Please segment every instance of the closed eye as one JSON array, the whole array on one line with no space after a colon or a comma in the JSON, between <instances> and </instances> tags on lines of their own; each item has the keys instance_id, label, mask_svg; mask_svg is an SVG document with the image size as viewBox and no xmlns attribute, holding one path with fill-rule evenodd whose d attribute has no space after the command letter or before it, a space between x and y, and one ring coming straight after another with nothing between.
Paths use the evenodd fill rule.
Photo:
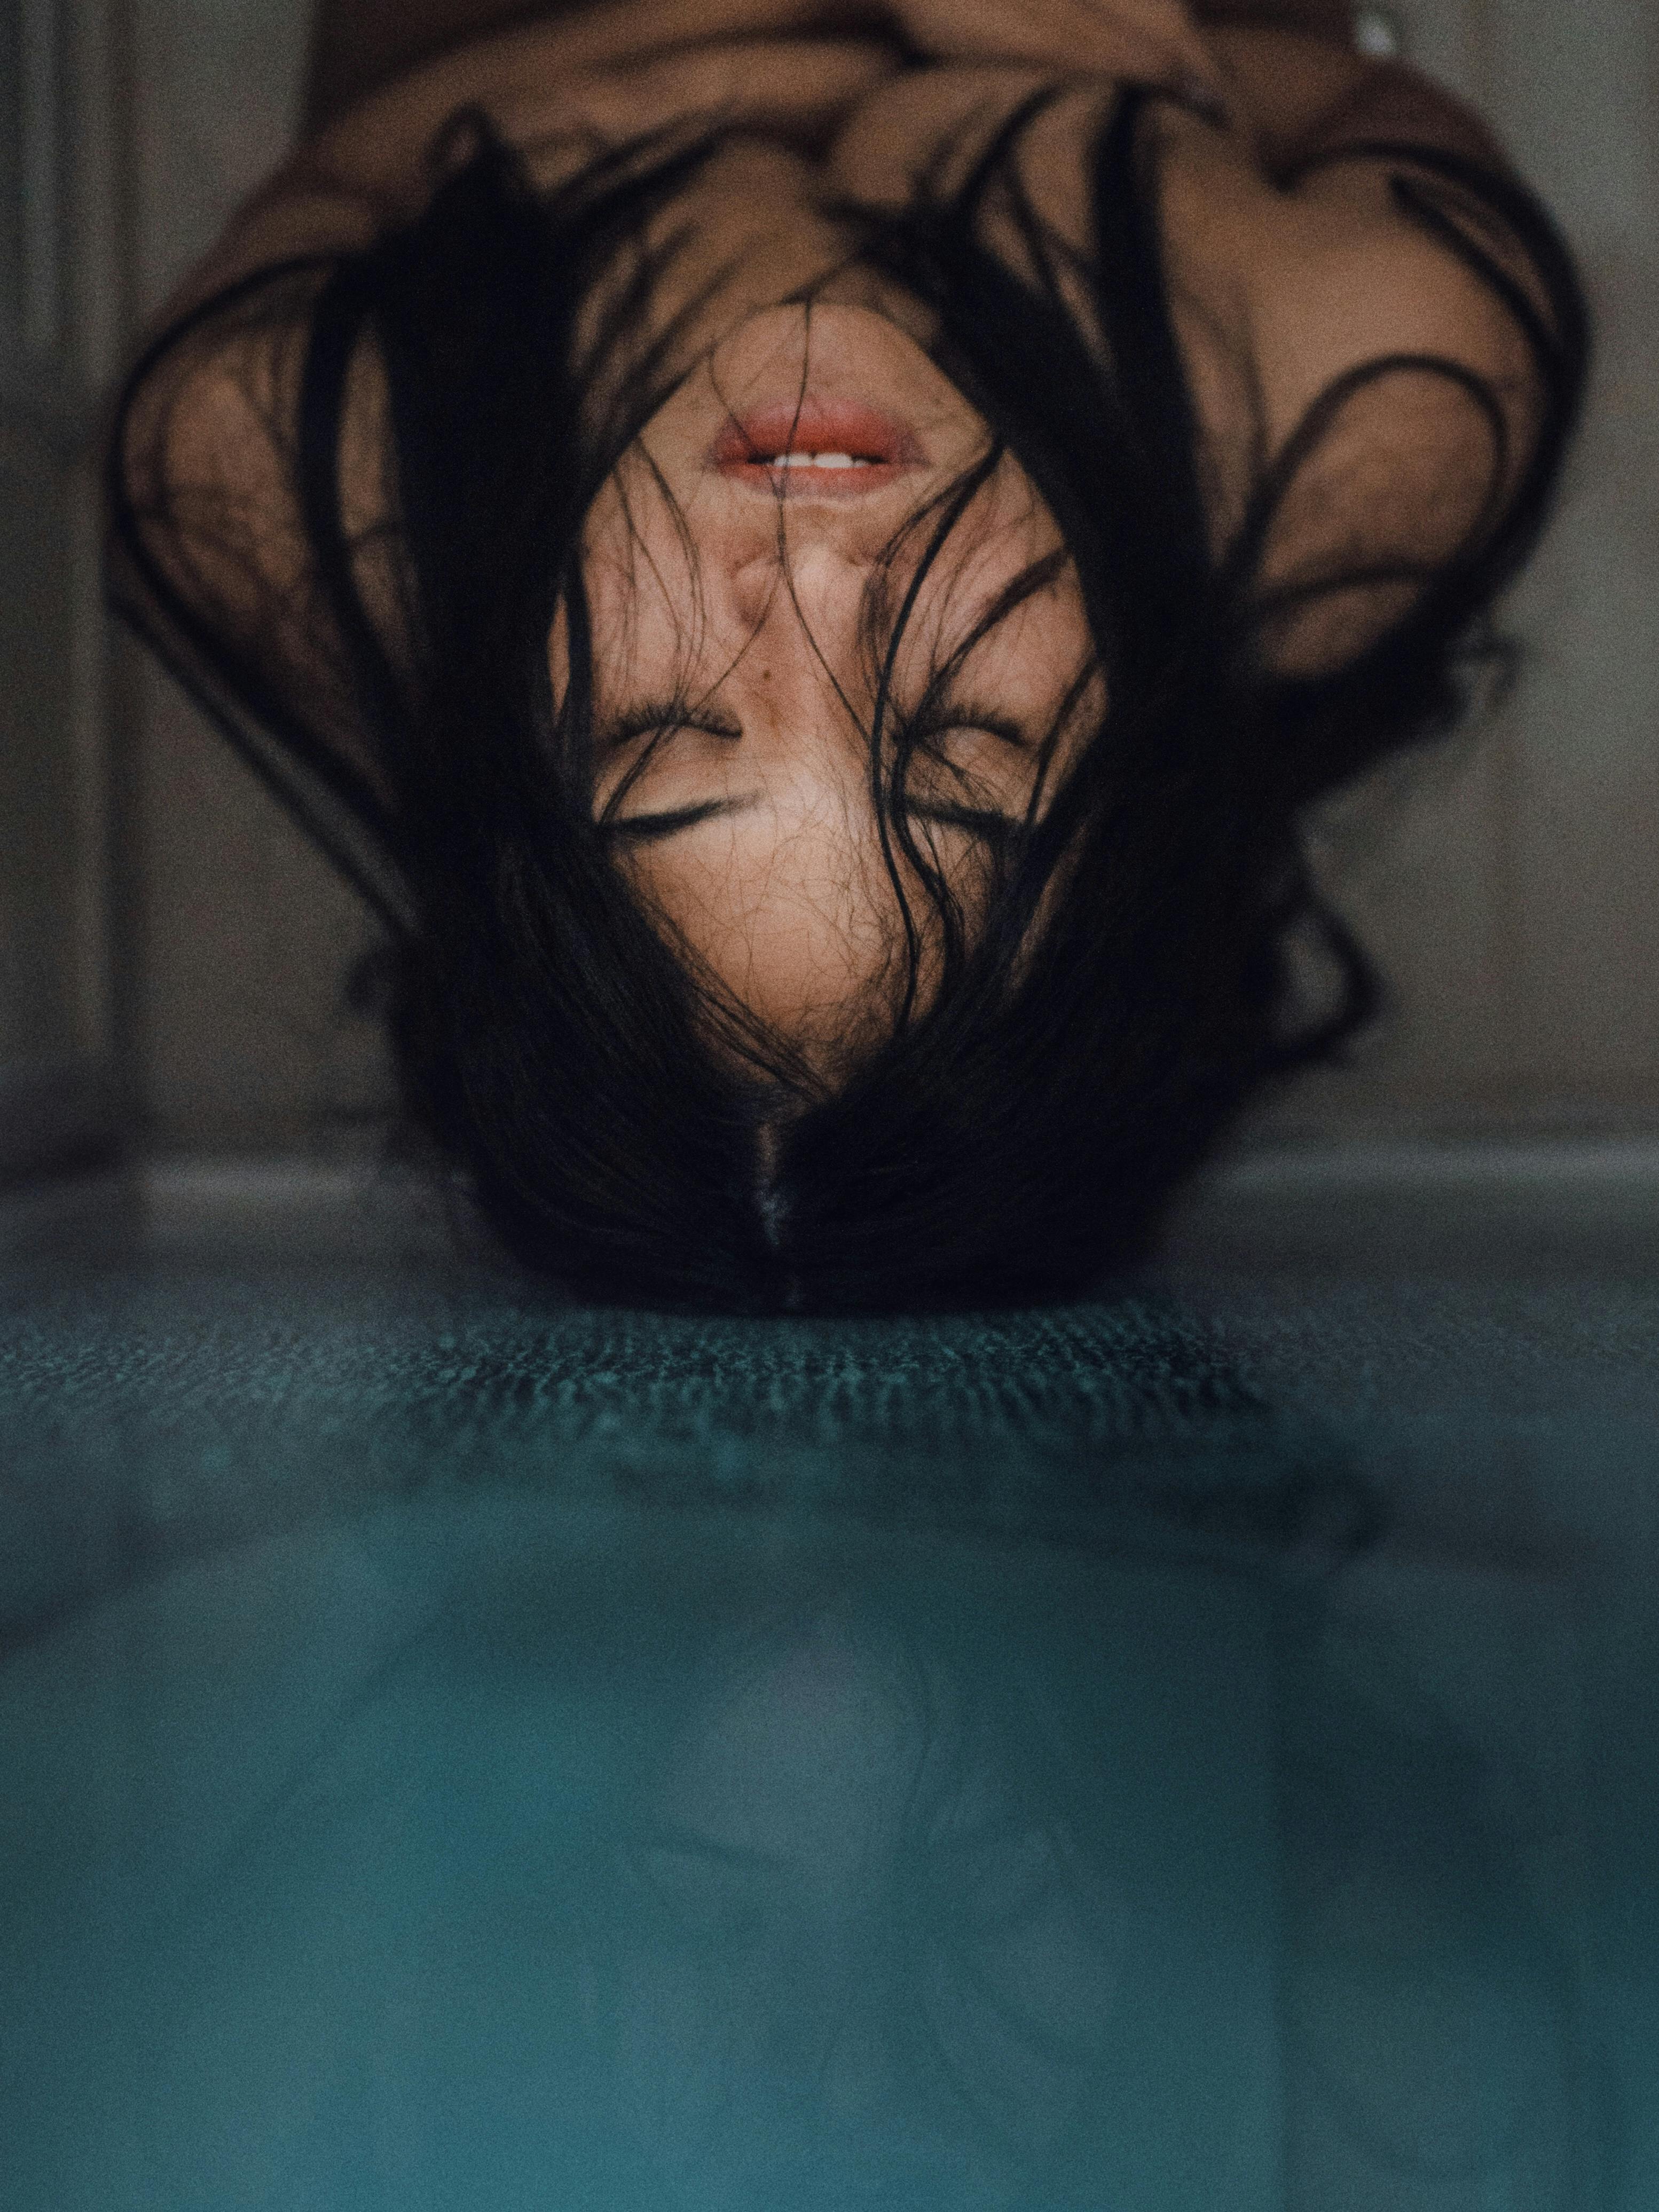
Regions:
<instances>
[{"instance_id":1,"label":"closed eye","mask_svg":"<svg viewBox=\"0 0 1659 2212\"><path fill-rule=\"evenodd\" d=\"M653 740L619 781L601 812L600 825L609 836L631 846L654 844L712 819L735 814L756 804L759 793L622 815L618 811L661 744L684 732L696 731L735 742L743 737L742 726L732 717L670 700L641 702L613 718L598 734L602 750L611 754L642 737ZM905 795L904 812L914 820L957 830L1004 848L1024 828L1023 809L1017 812L970 803L982 787L976 777L951 759L944 742L954 736L988 736L1013 752L1028 752L1030 742L1018 723L994 709L971 701L940 705L908 727L907 733L924 756L948 775L963 799Z\"/></svg>"},{"instance_id":2,"label":"closed eye","mask_svg":"<svg viewBox=\"0 0 1659 2212\"><path fill-rule=\"evenodd\" d=\"M647 740L609 792L599 813L599 826L606 832L637 842L650 842L747 802L720 801L620 817L619 811L664 745L683 732L697 732L730 742L742 739L742 726L732 718L707 708L692 708L682 698L639 702L604 724L596 734L596 752L601 762L611 758L641 738Z\"/></svg>"},{"instance_id":3,"label":"closed eye","mask_svg":"<svg viewBox=\"0 0 1659 2212\"><path fill-rule=\"evenodd\" d=\"M960 698L928 706L906 726L906 735L915 748L905 780L903 810L911 819L957 829L1005 850L1026 825L1029 775L1013 757L1028 756L1033 748L1020 724L988 705ZM988 753L981 740L993 739ZM954 757L965 750L967 759Z\"/></svg>"},{"instance_id":4,"label":"closed eye","mask_svg":"<svg viewBox=\"0 0 1659 2212\"><path fill-rule=\"evenodd\" d=\"M1018 722L993 708L973 702L956 702L930 709L909 726L909 734L917 743L932 750L939 740L957 733L989 735L1016 751L1030 750L1030 740Z\"/></svg>"},{"instance_id":5,"label":"closed eye","mask_svg":"<svg viewBox=\"0 0 1659 2212\"><path fill-rule=\"evenodd\" d=\"M600 750L608 753L641 736L665 738L685 730L696 730L732 740L742 738L742 726L732 717L707 708L692 708L683 700L644 701L621 712L597 732Z\"/></svg>"}]
</instances>

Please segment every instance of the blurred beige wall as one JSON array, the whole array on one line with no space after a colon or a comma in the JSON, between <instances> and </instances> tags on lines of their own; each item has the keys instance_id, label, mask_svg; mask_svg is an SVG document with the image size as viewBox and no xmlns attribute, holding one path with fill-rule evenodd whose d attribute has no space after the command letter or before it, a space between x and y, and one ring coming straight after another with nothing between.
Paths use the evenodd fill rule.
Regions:
<instances>
[{"instance_id":1,"label":"blurred beige wall","mask_svg":"<svg viewBox=\"0 0 1659 2212\"><path fill-rule=\"evenodd\" d=\"M130 843L137 890L137 957L131 1041L152 1140L166 1148L328 1148L386 1094L376 1035L343 1006L343 977L373 936L354 896L166 678L145 667L137 674ZM234 203L282 158L293 133L308 18L299 0L132 0L137 252L143 312L151 313L212 238Z\"/></svg>"},{"instance_id":2,"label":"blurred beige wall","mask_svg":"<svg viewBox=\"0 0 1659 2212\"><path fill-rule=\"evenodd\" d=\"M1395 1012L1352 1071L1308 1082L1273 1111L1275 1125L1444 1127L1644 1126L1659 1121L1659 14L1648 0L1411 0L1399 9L1413 56L1492 114L1579 251L1599 328L1600 354L1586 432L1571 467L1557 526L1514 599L1509 625L1527 654L1519 690L1495 725L1338 810L1331 878L1394 982Z\"/></svg>"},{"instance_id":3,"label":"blurred beige wall","mask_svg":"<svg viewBox=\"0 0 1659 2212\"><path fill-rule=\"evenodd\" d=\"M44 1164L67 1164L110 1139L119 1121L112 964L110 663L99 597L95 395L113 369L124 315L116 258L119 161L112 125L117 58L109 9L90 0L14 0L0 9L0 1182Z\"/></svg>"},{"instance_id":4,"label":"blurred beige wall","mask_svg":"<svg viewBox=\"0 0 1659 2212\"><path fill-rule=\"evenodd\" d=\"M1332 881L1394 983L1394 1012L1352 1070L1307 1082L1263 1118L1278 1130L1613 1127L1659 1124L1659 902L1652 894L1659 796L1659 18L1650 0L1408 0L1398 9L1412 53L1493 115L1580 249L1601 326L1601 356L1589 431L1571 475L1559 526L1511 611L1528 658L1521 688L1496 725L1334 810L1324 836ZM367 937L352 902L262 793L159 677L140 684L129 831L139 890L133 1030L153 1135L167 1147L323 1144L380 1095L375 1039L342 1005L342 974ZM304 27L295 0L135 0L138 283L153 303L283 148L297 93Z\"/></svg>"}]
</instances>

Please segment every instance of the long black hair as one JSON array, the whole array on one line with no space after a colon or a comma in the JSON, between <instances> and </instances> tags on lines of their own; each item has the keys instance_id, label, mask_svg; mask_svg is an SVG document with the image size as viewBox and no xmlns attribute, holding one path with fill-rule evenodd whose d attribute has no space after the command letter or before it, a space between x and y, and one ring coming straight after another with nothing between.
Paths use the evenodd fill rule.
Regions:
<instances>
[{"instance_id":1,"label":"long black hair","mask_svg":"<svg viewBox=\"0 0 1659 2212\"><path fill-rule=\"evenodd\" d=\"M1420 361L1372 363L1322 396L1217 553L1200 479L1200 436L1170 313L1142 116L1149 94L1128 90L1094 149L1091 335L1066 303L1068 270L1014 181L1008 153L1041 100L1016 113L957 189L924 187L904 215L850 214L864 257L933 310L938 362L991 426L981 475L1012 454L1050 507L1075 568L1110 704L1073 769L1000 854L988 909L969 941L902 804L913 744L878 696L872 775L890 868L901 853L943 917L946 973L924 1008L914 1003L918 937L902 889L911 984L893 1032L833 1091L803 1085L643 909L592 807L593 647L578 552L582 521L607 474L664 396L675 330L637 350L665 248L646 247L647 228L720 138L620 148L542 194L481 119L453 125L420 219L328 267L309 318L293 452L301 519L354 705L386 780L374 827L406 892L389 1015L410 1124L460 1173L489 1225L519 1259L587 1294L750 1310L873 1310L1065 1297L1147 1251L1176 1190L1262 1085L1337 1054L1378 1002L1372 969L1311 878L1297 825L1320 792L1456 720L1486 608L1535 539L1583 387L1587 335L1570 258L1534 201L1462 157L1401 147L1395 198L1504 297L1532 346L1547 404L1522 484L1451 560L1322 580L1302 592L1406 583L1410 611L1334 674L1273 675L1261 639L1297 594L1258 588L1262 545L1300 465L1363 384ZM366 338L384 362L399 546L397 645L366 605L342 507L340 455L349 375ZM1540 276L1546 309L1442 203L1434 187L1508 226ZM1318 1008L1298 1005L1291 949L1310 938L1323 951L1329 985ZM1025 243L1019 267L984 243L984 204L994 191ZM569 641L569 682L554 700L546 642L560 613ZM921 529L924 572L963 502L948 498ZM1492 427L1503 479L1503 416L1477 388ZM601 374L625 344L635 348L626 377ZM579 343L584 303L608 302Z\"/></svg>"}]
</instances>

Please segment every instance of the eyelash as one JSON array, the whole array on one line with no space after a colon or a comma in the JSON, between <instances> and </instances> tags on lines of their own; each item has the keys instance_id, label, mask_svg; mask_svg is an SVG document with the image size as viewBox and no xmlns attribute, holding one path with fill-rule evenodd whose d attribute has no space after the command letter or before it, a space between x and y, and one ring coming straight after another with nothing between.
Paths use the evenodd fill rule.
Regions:
<instances>
[{"instance_id":1,"label":"eyelash","mask_svg":"<svg viewBox=\"0 0 1659 2212\"><path fill-rule=\"evenodd\" d=\"M605 734L606 750L614 750L638 738L666 736L689 728L736 741L742 735L740 727L732 720L705 711L690 710L666 703L657 703L641 708L621 718Z\"/></svg>"},{"instance_id":2,"label":"eyelash","mask_svg":"<svg viewBox=\"0 0 1659 2212\"><path fill-rule=\"evenodd\" d=\"M976 731L989 734L1018 751L1030 750L1029 741L1017 723L981 703L969 700L936 703L921 715L904 723L905 733L919 745L953 731Z\"/></svg>"},{"instance_id":3,"label":"eyelash","mask_svg":"<svg viewBox=\"0 0 1659 2212\"><path fill-rule=\"evenodd\" d=\"M923 716L903 722L904 735L916 746L927 748L931 740L952 732L981 731L1023 752L1030 744L1018 725L995 710L974 701L935 703ZM614 752L638 738L665 738L685 730L696 730L736 742L742 730L732 720L656 703L623 717L607 733L607 750ZM635 778L629 775L605 811L605 827L611 836L635 845L658 842L720 812L719 802L617 819L611 809L621 802ZM1019 832L1020 823L998 810L917 800L905 806L908 817L939 826L956 828L994 844L1006 845Z\"/></svg>"}]
</instances>

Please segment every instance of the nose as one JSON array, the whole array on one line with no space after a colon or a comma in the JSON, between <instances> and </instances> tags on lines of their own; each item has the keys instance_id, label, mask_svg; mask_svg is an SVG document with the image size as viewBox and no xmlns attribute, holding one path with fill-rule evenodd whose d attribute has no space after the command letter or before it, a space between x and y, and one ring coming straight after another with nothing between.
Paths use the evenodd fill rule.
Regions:
<instances>
[{"instance_id":1,"label":"nose","mask_svg":"<svg viewBox=\"0 0 1659 2212\"><path fill-rule=\"evenodd\" d=\"M855 635L869 574L868 561L828 531L810 526L786 529L782 542L743 562L732 574L732 610L747 629L757 631L787 623L798 630L803 623L826 658L836 663L831 644L844 645Z\"/></svg>"}]
</instances>

